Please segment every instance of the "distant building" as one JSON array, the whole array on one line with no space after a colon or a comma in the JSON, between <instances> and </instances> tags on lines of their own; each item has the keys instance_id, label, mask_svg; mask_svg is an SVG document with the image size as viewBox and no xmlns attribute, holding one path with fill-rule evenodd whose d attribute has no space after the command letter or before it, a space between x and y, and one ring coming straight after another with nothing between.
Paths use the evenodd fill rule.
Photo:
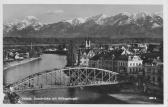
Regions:
<instances>
[{"instance_id":1,"label":"distant building","mask_svg":"<svg viewBox=\"0 0 168 107\"><path fill-rule=\"evenodd\" d=\"M148 44L144 43L131 43L133 44L129 44L129 51L130 49L133 53L138 54L147 53L148 48ZM127 44L127 46L128 46L128 45Z\"/></svg>"},{"instance_id":2,"label":"distant building","mask_svg":"<svg viewBox=\"0 0 168 107\"><path fill-rule=\"evenodd\" d=\"M147 44L143 44L139 43L138 46L139 47L144 48L146 51L148 48Z\"/></svg>"},{"instance_id":3,"label":"distant building","mask_svg":"<svg viewBox=\"0 0 168 107\"><path fill-rule=\"evenodd\" d=\"M160 44L149 44L148 52L160 52L162 45Z\"/></svg>"},{"instance_id":4,"label":"distant building","mask_svg":"<svg viewBox=\"0 0 168 107\"><path fill-rule=\"evenodd\" d=\"M17 51L15 54L15 59L20 59L19 54Z\"/></svg>"},{"instance_id":5,"label":"distant building","mask_svg":"<svg viewBox=\"0 0 168 107\"><path fill-rule=\"evenodd\" d=\"M90 40L86 40L85 43L85 48L88 49L91 47L91 43Z\"/></svg>"},{"instance_id":6,"label":"distant building","mask_svg":"<svg viewBox=\"0 0 168 107\"><path fill-rule=\"evenodd\" d=\"M120 48L124 51L120 54L123 55L132 55L134 54L127 49L125 49L127 48L123 46Z\"/></svg>"},{"instance_id":7,"label":"distant building","mask_svg":"<svg viewBox=\"0 0 168 107\"><path fill-rule=\"evenodd\" d=\"M80 51L79 49L79 54L78 59L79 57L79 65L82 66L89 66L89 59L95 55L95 52L93 50L89 49L81 49Z\"/></svg>"},{"instance_id":8,"label":"distant building","mask_svg":"<svg viewBox=\"0 0 168 107\"><path fill-rule=\"evenodd\" d=\"M20 53L16 52L15 55L15 59L17 60L21 60L25 58L21 57Z\"/></svg>"},{"instance_id":9,"label":"distant building","mask_svg":"<svg viewBox=\"0 0 168 107\"><path fill-rule=\"evenodd\" d=\"M149 53L141 54L141 58L143 59L143 64L152 64L160 62L163 62L163 59L161 58L163 58L161 54L160 53L152 52L153 53Z\"/></svg>"}]
</instances>

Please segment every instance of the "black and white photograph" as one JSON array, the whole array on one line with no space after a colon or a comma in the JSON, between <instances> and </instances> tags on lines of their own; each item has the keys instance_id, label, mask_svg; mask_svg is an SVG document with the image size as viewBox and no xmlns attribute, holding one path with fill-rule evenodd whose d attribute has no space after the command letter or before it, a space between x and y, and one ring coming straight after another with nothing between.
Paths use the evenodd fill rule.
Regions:
<instances>
[{"instance_id":1,"label":"black and white photograph","mask_svg":"<svg viewBox=\"0 0 168 107\"><path fill-rule=\"evenodd\" d=\"M163 18L164 14L163 9L163 5L159 4L42 4L3 4L3 42L2 46L3 62L2 64L3 80L2 84L3 88L3 104L112 104L146 104L150 105L157 104L164 104L164 64L165 60L163 55L164 51L164 43L163 28L164 22Z\"/></svg>"}]
</instances>

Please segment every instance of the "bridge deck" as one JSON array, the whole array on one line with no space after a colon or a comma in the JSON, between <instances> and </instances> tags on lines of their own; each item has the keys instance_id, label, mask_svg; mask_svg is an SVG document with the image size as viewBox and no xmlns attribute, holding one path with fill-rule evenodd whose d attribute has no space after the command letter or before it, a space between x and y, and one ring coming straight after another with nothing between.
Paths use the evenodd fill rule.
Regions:
<instances>
[{"instance_id":1,"label":"bridge deck","mask_svg":"<svg viewBox=\"0 0 168 107\"><path fill-rule=\"evenodd\" d=\"M16 92L20 92L31 91L44 90L48 89L46 90L51 89L56 89L67 88L71 88L84 87L98 86L108 85L112 85L119 84L119 82L114 82L112 83L102 83L96 84L82 85L69 86L59 85L61 86L49 85L48 87L42 88L36 88L30 89L32 88L28 89L20 90L16 90Z\"/></svg>"}]
</instances>

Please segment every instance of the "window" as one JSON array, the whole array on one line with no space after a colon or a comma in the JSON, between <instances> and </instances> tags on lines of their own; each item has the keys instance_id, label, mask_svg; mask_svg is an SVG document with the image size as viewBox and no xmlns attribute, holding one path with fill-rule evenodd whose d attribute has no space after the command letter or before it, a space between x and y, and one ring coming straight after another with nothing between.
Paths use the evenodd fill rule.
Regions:
<instances>
[{"instance_id":1,"label":"window","mask_svg":"<svg viewBox=\"0 0 168 107\"><path fill-rule=\"evenodd\" d=\"M151 72L151 68L147 68L147 72L150 73Z\"/></svg>"},{"instance_id":2,"label":"window","mask_svg":"<svg viewBox=\"0 0 168 107\"><path fill-rule=\"evenodd\" d=\"M161 82L161 78L159 76L157 80L159 82Z\"/></svg>"},{"instance_id":3,"label":"window","mask_svg":"<svg viewBox=\"0 0 168 107\"><path fill-rule=\"evenodd\" d=\"M158 78L155 78L155 81L158 82Z\"/></svg>"},{"instance_id":4,"label":"window","mask_svg":"<svg viewBox=\"0 0 168 107\"><path fill-rule=\"evenodd\" d=\"M150 76L149 77L148 75L147 80L150 80Z\"/></svg>"},{"instance_id":5,"label":"window","mask_svg":"<svg viewBox=\"0 0 168 107\"><path fill-rule=\"evenodd\" d=\"M153 77L153 83L155 81L155 77Z\"/></svg>"},{"instance_id":6,"label":"window","mask_svg":"<svg viewBox=\"0 0 168 107\"><path fill-rule=\"evenodd\" d=\"M139 68L139 71L141 71L141 68Z\"/></svg>"},{"instance_id":7,"label":"window","mask_svg":"<svg viewBox=\"0 0 168 107\"><path fill-rule=\"evenodd\" d=\"M132 69L130 67L130 73L132 73Z\"/></svg>"},{"instance_id":8,"label":"window","mask_svg":"<svg viewBox=\"0 0 168 107\"><path fill-rule=\"evenodd\" d=\"M153 74L155 74L155 69L152 70Z\"/></svg>"},{"instance_id":9,"label":"window","mask_svg":"<svg viewBox=\"0 0 168 107\"><path fill-rule=\"evenodd\" d=\"M138 68L136 68L136 72L135 73L139 72L138 71Z\"/></svg>"},{"instance_id":10,"label":"window","mask_svg":"<svg viewBox=\"0 0 168 107\"><path fill-rule=\"evenodd\" d=\"M132 68L132 73L134 73L134 68Z\"/></svg>"}]
</instances>

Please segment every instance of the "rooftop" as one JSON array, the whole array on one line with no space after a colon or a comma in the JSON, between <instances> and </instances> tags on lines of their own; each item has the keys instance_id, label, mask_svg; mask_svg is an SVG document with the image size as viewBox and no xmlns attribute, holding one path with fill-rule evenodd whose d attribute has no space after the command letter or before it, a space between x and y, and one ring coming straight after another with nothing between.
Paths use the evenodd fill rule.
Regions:
<instances>
[{"instance_id":1,"label":"rooftop","mask_svg":"<svg viewBox=\"0 0 168 107\"><path fill-rule=\"evenodd\" d=\"M97 54L90 59L91 60L97 60L101 59L101 58L105 60L109 60L113 58L111 57L114 57L114 53L110 52L102 52L98 54Z\"/></svg>"},{"instance_id":2,"label":"rooftop","mask_svg":"<svg viewBox=\"0 0 168 107\"><path fill-rule=\"evenodd\" d=\"M115 60L126 60L124 61L133 60L141 60L141 58L139 56L135 55L121 55L117 57L116 56Z\"/></svg>"}]
</instances>

